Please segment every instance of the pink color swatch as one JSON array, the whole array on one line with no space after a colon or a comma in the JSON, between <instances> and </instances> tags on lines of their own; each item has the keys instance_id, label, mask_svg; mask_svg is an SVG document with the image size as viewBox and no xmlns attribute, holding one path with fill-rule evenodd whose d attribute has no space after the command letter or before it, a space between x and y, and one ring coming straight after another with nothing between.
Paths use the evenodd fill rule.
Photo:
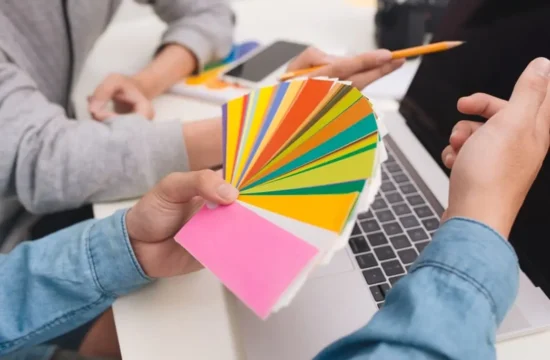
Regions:
<instances>
[{"instance_id":1,"label":"pink color swatch","mask_svg":"<svg viewBox=\"0 0 550 360\"><path fill-rule=\"evenodd\" d=\"M202 208L176 235L176 241L190 252L198 261L215 274L218 279L259 316L263 319L267 318L272 308L291 283L318 252L316 248L260 216L238 203L227 206L220 206L214 209Z\"/></svg>"}]
</instances>

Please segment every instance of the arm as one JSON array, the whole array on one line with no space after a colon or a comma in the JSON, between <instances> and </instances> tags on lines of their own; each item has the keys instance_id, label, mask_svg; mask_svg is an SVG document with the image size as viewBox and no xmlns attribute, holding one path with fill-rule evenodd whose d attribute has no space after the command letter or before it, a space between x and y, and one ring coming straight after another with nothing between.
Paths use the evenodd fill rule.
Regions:
<instances>
[{"instance_id":1,"label":"arm","mask_svg":"<svg viewBox=\"0 0 550 360\"><path fill-rule=\"evenodd\" d=\"M485 125L469 130L476 133L464 136L469 139L448 154L453 155L449 194L449 205L444 216L449 218L436 233L434 239L411 268L411 273L399 282L386 299L386 304L367 326L330 346L317 359L333 359L385 358L392 359L492 359L496 358L494 346L497 329L515 299L519 280L518 262L511 246L505 241L548 152L550 141L550 99L548 92L550 81L550 60L538 57L530 63L519 78L508 103L504 104L498 99L485 96L470 97L459 104L459 110L474 114L491 116Z\"/></svg>"},{"instance_id":2,"label":"arm","mask_svg":"<svg viewBox=\"0 0 550 360\"><path fill-rule=\"evenodd\" d=\"M151 278L168 277L185 274L200 269L198 262L182 247L174 241L174 236L196 211L202 200L216 204L228 205L236 200L239 191L226 183L216 172L206 170L198 172L173 173L161 181L134 206L126 212L120 211L105 219L83 222L39 240L22 244L6 255L0 255L0 358L4 354L47 341L92 319L106 309L118 296L126 294L150 282ZM42 348L24 352L28 356L38 351L52 351Z\"/></svg>"},{"instance_id":3,"label":"arm","mask_svg":"<svg viewBox=\"0 0 550 360\"><path fill-rule=\"evenodd\" d=\"M132 115L119 116L102 123L89 120L71 121L66 118L62 108L50 102L39 92L34 83L22 70L12 64L0 61L0 132L2 136L0 143L0 190L10 195L16 195L28 211L35 213L51 212L76 206L86 203L134 197L142 194L154 185L160 178L173 171L190 169L186 148L191 154L191 168L200 168L218 165L221 161L221 139L211 134L221 134L221 120L184 124L183 129L179 121L165 122L150 122L140 116ZM205 136L210 141L203 141Z\"/></svg>"},{"instance_id":4,"label":"arm","mask_svg":"<svg viewBox=\"0 0 550 360\"><path fill-rule=\"evenodd\" d=\"M200 69L210 61L222 58L228 54L232 46L233 23L233 14L226 0L159 0L153 1L137 0L138 2L153 3L154 9L158 16L169 25L163 36L161 50L153 61L144 69L134 77L147 98L154 98L162 93L182 78Z\"/></svg>"},{"instance_id":5,"label":"arm","mask_svg":"<svg viewBox=\"0 0 550 360\"><path fill-rule=\"evenodd\" d=\"M411 269L411 273L398 282L390 292L383 307L365 327L330 346L318 356L316 360L360 359L369 358L392 359L492 359L496 357L494 346L497 328L512 305L517 292L519 277L517 258L510 245L496 232L482 224L465 219L455 218L445 223Z\"/></svg>"},{"instance_id":6,"label":"arm","mask_svg":"<svg viewBox=\"0 0 550 360\"><path fill-rule=\"evenodd\" d=\"M93 319L107 309L117 297L136 289L150 282L138 263L130 245L124 224L126 212L121 211L106 219L88 221L74 226L34 242L23 243L6 255L0 255L0 321L0 355L41 343L73 329Z\"/></svg>"}]
</instances>

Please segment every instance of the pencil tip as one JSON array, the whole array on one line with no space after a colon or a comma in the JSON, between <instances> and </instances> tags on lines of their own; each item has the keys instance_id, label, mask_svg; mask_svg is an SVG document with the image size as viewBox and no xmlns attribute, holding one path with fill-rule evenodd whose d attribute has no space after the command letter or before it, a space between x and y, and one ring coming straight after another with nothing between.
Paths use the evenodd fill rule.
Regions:
<instances>
[{"instance_id":1,"label":"pencil tip","mask_svg":"<svg viewBox=\"0 0 550 360\"><path fill-rule=\"evenodd\" d=\"M448 43L447 41L449 48L453 48L464 44L466 42L464 41L449 41Z\"/></svg>"}]
</instances>

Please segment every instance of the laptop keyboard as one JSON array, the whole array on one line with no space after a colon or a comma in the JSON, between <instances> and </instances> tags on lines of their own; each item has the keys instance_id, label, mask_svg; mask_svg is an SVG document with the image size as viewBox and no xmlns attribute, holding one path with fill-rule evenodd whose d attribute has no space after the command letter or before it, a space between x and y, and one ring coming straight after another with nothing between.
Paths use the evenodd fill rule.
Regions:
<instances>
[{"instance_id":1,"label":"laptop keyboard","mask_svg":"<svg viewBox=\"0 0 550 360\"><path fill-rule=\"evenodd\" d=\"M383 306L386 295L393 285L406 274L410 266L417 258L420 252L428 245L433 233L439 226L439 217L413 180L411 176L388 146L388 160L382 164L382 183L380 191L368 212L360 213L349 240L349 245L371 293L379 308Z\"/></svg>"}]
</instances>

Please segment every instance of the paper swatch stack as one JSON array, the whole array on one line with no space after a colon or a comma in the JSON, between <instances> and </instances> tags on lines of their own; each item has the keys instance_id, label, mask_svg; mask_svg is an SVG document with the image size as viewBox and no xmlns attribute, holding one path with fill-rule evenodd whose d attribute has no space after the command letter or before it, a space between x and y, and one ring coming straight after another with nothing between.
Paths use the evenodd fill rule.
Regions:
<instances>
[{"instance_id":1,"label":"paper swatch stack","mask_svg":"<svg viewBox=\"0 0 550 360\"><path fill-rule=\"evenodd\" d=\"M242 96L250 91L246 88L227 83L219 79L219 75L224 71L232 64L245 56L261 45L255 41L247 41L233 44L230 54L223 60L213 63L207 64L201 73L183 79L174 85L169 91L175 94L207 101L213 103L221 104L233 98Z\"/></svg>"},{"instance_id":2,"label":"paper swatch stack","mask_svg":"<svg viewBox=\"0 0 550 360\"><path fill-rule=\"evenodd\" d=\"M329 261L333 253L345 246L354 224L358 206L363 211L372 201L380 185L380 164L386 156L377 119L370 101L349 84L332 79L297 79L262 88L230 101L223 106L224 178L240 190L238 201L231 205L214 208L203 207L177 234L176 240L220 279L223 284L260 317L264 319L289 303L314 269Z\"/></svg>"}]
</instances>

